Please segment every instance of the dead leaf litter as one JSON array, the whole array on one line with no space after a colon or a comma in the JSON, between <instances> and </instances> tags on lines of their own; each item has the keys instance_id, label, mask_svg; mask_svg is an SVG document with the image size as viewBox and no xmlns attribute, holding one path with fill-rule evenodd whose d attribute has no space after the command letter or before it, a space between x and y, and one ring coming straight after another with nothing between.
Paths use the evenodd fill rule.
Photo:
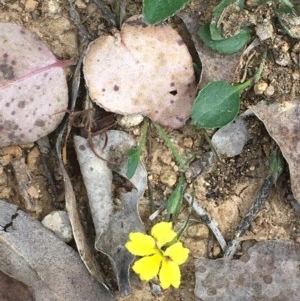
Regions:
<instances>
[{"instance_id":1,"label":"dead leaf litter","mask_svg":"<svg viewBox=\"0 0 300 301\"><path fill-rule=\"evenodd\" d=\"M242 247L238 252L242 257L222 266L224 271L214 266L224 259L210 260L221 256L221 249L197 214L192 214L189 227L183 236L183 244L192 251L189 260L182 268L182 282L179 290L162 291L158 296L154 296L155 287L141 282L131 274L132 293L129 297L110 296L105 289L99 292L76 252L64 243L68 253L82 272L87 283L79 294L90 295L84 289L89 288L98 296L87 300L97 300L103 293L108 299L143 301L192 300L226 300L223 293L222 299L217 299L218 294L223 291L249 293L249 281L236 274L240 269L229 270L238 263L254 269L253 274L259 272L262 265L262 258L267 258L271 264L261 269L264 273L258 276L257 288L261 288L260 295L255 292L251 295L264 298L275 285L281 291L280 300L298 300L298 295L288 295L286 282L290 282L288 273L283 273L285 281L279 281L275 270L277 264L293 271L299 258L300 230L299 216L296 211L299 200L299 187L297 163L299 159L299 93L299 43L277 29L270 7L266 5L262 8L249 7L247 21L251 21L261 41L275 59L267 60L260 83L245 93L241 106L243 112L250 106L258 118L253 115L242 117L247 131L247 141L239 154L213 163L209 154L211 150L201 132L187 125L177 130L167 130L170 139L186 158L195 158L189 175L196 175L194 181L190 180L187 189L215 222L227 241L233 238L235 230L251 205L268 172L268 158L276 142L280 146L289 166L285 170L249 229L242 238ZM63 178L52 153L48 154L50 171L54 176L52 180L58 191L53 191L43 165L42 155L33 142L23 146L9 146L0 149L0 198L15 204L39 220L55 209L65 209L65 203L61 201ZM21 1L0 3L0 22L10 22L24 25L26 29L34 31L60 60L78 60L77 32L68 14L68 1ZM212 80L222 79L231 82L239 78L253 76L260 61L263 46L256 46L241 59L241 53L230 56L221 56L203 47L195 34L197 30L196 25L208 20L216 1L192 0L180 15L190 32L203 65L202 83ZM179 167L169 150L154 131L150 130L148 145L143 158L147 172L148 188L139 202L139 213L146 227L150 226L149 215L163 204L174 188L179 174ZM74 149L68 144L68 161L67 170L70 175L69 188L66 195L70 203L75 201L77 208L68 208L78 223L79 213L89 217L83 220L80 226L71 221L73 229L80 227L78 239L93 247L95 237L94 228L87 204L87 194L81 176ZM11 232L0 231L2 239L7 242L18 234L17 245L25 236L26 227L36 233L47 233L54 246L62 246L62 241L56 242L55 236L20 210L16 219L16 229ZM108 34L107 23L92 1L75 1L78 10L93 36ZM102 258L100 264L94 252L89 262L85 264L90 272L101 281L105 269L106 283L116 292L118 288L111 265ZM27 174L27 186L19 186L23 182L14 175L17 167L13 167L17 159L22 161L23 175ZM141 1L128 1L128 17L141 12ZM140 124L125 129L137 142L140 135ZM179 221L184 221L188 213L186 202L179 216ZM77 248L84 262L87 252L80 243ZM21 276L21 281L37 290L40 280L33 285ZM119 199L114 199L113 210L123 205ZM168 85L163 95L173 96ZM9 255L14 242L5 245ZM1 226L10 229L7 219ZM254 246L245 252L245 247L254 242ZM189 115L185 112L181 117L185 120ZM56 112L66 109L65 103ZM19 222L27 225L19 229ZM63 275L61 268L55 275ZM27 265L36 264L28 259ZM54 287L49 296L61 285ZM224 31L228 24L224 18ZM12 116L10 107L6 114ZM82 237L89 232L92 237ZM65 267L67 273L72 263ZM209 269L203 269L204 264L209 265ZM263 23L262 14L268 20ZM119 124L117 130L125 130ZM99 265L94 271L92 265ZM153 202L150 210L150 198ZM35 235L33 241L41 235Z\"/></svg>"}]
</instances>

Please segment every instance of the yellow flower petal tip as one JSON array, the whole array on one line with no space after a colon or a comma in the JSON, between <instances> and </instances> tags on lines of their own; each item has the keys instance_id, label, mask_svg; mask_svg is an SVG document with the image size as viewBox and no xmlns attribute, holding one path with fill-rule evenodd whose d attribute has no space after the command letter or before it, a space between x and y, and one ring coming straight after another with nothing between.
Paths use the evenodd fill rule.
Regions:
<instances>
[{"instance_id":1,"label":"yellow flower petal tip","mask_svg":"<svg viewBox=\"0 0 300 301\"><path fill-rule=\"evenodd\" d=\"M179 287L181 279L181 275L179 265L183 264L187 259L189 254L189 250L183 246L181 242L176 241L176 233L172 228L172 222L161 222L155 225L154 225L151 231L151 236L138 232L129 233L129 240L125 245L128 251L134 255L143 257L134 263L132 268L134 272L138 274L141 280L148 281L152 279L158 275L160 280L161 288L166 289L173 285L174 289ZM169 244L167 248L161 248L167 244Z\"/></svg>"},{"instance_id":2,"label":"yellow flower petal tip","mask_svg":"<svg viewBox=\"0 0 300 301\"><path fill-rule=\"evenodd\" d=\"M188 249L184 247L183 246L181 242L176 242L176 243L167 248L164 254L166 256L170 257L171 261L172 260L179 265L183 264L187 259L189 254L189 249Z\"/></svg>"},{"instance_id":3,"label":"yellow flower petal tip","mask_svg":"<svg viewBox=\"0 0 300 301\"><path fill-rule=\"evenodd\" d=\"M152 230L151 231L151 235L156 239L158 247L160 248L166 244L170 242L176 237L176 233L172 228L172 223L170 222L160 222L153 226Z\"/></svg>"},{"instance_id":4,"label":"yellow flower petal tip","mask_svg":"<svg viewBox=\"0 0 300 301\"><path fill-rule=\"evenodd\" d=\"M175 288L178 288L180 284L181 279L181 275L179 267L175 262L165 259L163 259L161 268L159 274L160 283L162 288L165 289L169 288L171 285Z\"/></svg>"},{"instance_id":5,"label":"yellow flower petal tip","mask_svg":"<svg viewBox=\"0 0 300 301\"><path fill-rule=\"evenodd\" d=\"M125 244L125 246L130 253L137 256L145 256L154 254L156 251L155 241L154 238L148 235L139 232L135 232L129 234L130 241Z\"/></svg>"}]
</instances>

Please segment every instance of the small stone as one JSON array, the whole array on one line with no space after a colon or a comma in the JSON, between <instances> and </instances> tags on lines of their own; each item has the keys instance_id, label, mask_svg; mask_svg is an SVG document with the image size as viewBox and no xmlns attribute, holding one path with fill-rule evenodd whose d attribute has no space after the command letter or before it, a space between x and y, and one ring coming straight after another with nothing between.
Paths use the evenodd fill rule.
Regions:
<instances>
[{"instance_id":1,"label":"small stone","mask_svg":"<svg viewBox=\"0 0 300 301\"><path fill-rule=\"evenodd\" d=\"M212 251L212 255L215 257L217 257L219 254L220 256L221 250L220 246L214 246Z\"/></svg>"},{"instance_id":2,"label":"small stone","mask_svg":"<svg viewBox=\"0 0 300 301\"><path fill-rule=\"evenodd\" d=\"M133 128L133 133L135 136L139 136L140 134L140 129L139 128L135 128L134 130Z\"/></svg>"},{"instance_id":3,"label":"small stone","mask_svg":"<svg viewBox=\"0 0 300 301\"><path fill-rule=\"evenodd\" d=\"M85 2L84 4L84 1L80 0L76 0L75 3L76 6L80 9L86 9L87 6Z\"/></svg>"},{"instance_id":4,"label":"small stone","mask_svg":"<svg viewBox=\"0 0 300 301\"><path fill-rule=\"evenodd\" d=\"M166 151L161 153L159 157L160 161L164 164L167 165L171 165L172 161L172 155L170 151L168 150Z\"/></svg>"},{"instance_id":5,"label":"small stone","mask_svg":"<svg viewBox=\"0 0 300 301\"><path fill-rule=\"evenodd\" d=\"M164 184L169 187L173 187L175 184L177 180L177 176L176 172L175 172L171 170L163 170L160 176L160 181Z\"/></svg>"},{"instance_id":6,"label":"small stone","mask_svg":"<svg viewBox=\"0 0 300 301\"><path fill-rule=\"evenodd\" d=\"M239 116L235 121L225 126L217 131L212 137L211 142L214 147L219 155L226 157L233 157L240 154L242 151L244 146L248 140L249 136L244 120Z\"/></svg>"},{"instance_id":7,"label":"small stone","mask_svg":"<svg viewBox=\"0 0 300 301\"><path fill-rule=\"evenodd\" d=\"M280 55L275 58L276 65L277 64L281 66L287 66L291 64L291 58L289 53L281 53Z\"/></svg>"},{"instance_id":8,"label":"small stone","mask_svg":"<svg viewBox=\"0 0 300 301\"><path fill-rule=\"evenodd\" d=\"M47 228L52 231L61 239L65 242L67 243L71 241L73 237L72 229L69 218L67 212L63 211L54 211L44 217L43 221L42 219L42 224Z\"/></svg>"},{"instance_id":9,"label":"small stone","mask_svg":"<svg viewBox=\"0 0 300 301\"><path fill-rule=\"evenodd\" d=\"M256 31L257 36L259 37L261 41L264 41L268 39L273 39L274 35L274 30L272 25L271 20L265 20L261 23L263 24L258 24L255 29Z\"/></svg>"},{"instance_id":10,"label":"small stone","mask_svg":"<svg viewBox=\"0 0 300 301\"><path fill-rule=\"evenodd\" d=\"M202 239L207 239L209 236L209 229L203 224L199 224L197 225L193 225L188 228L187 232L189 236L189 237L193 238Z\"/></svg>"},{"instance_id":11,"label":"small stone","mask_svg":"<svg viewBox=\"0 0 300 301\"><path fill-rule=\"evenodd\" d=\"M256 95L262 95L268 87L268 84L267 83L263 81L260 81L254 85L254 91Z\"/></svg>"},{"instance_id":12,"label":"small stone","mask_svg":"<svg viewBox=\"0 0 300 301\"><path fill-rule=\"evenodd\" d=\"M130 128L139 125L144 119L144 117L140 114L133 114L135 115L130 115L122 116L120 115L117 119L119 125L126 128Z\"/></svg>"},{"instance_id":13,"label":"small stone","mask_svg":"<svg viewBox=\"0 0 300 301\"><path fill-rule=\"evenodd\" d=\"M38 164L40 161L40 152L38 147L34 147L29 153L27 159L27 163L29 170L33 171L37 168Z\"/></svg>"},{"instance_id":14,"label":"small stone","mask_svg":"<svg viewBox=\"0 0 300 301\"><path fill-rule=\"evenodd\" d=\"M10 155L4 155L0 157L0 165L2 166L6 166L10 164L11 163L11 159L12 159Z\"/></svg>"},{"instance_id":15,"label":"small stone","mask_svg":"<svg viewBox=\"0 0 300 301\"><path fill-rule=\"evenodd\" d=\"M293 52L298 53L300 52L300 42L297 42L293 47Z\"/></svg>"},{"instance_id":16,"label":"small stone","mask_svg":"<svg viewBox=\"0 0 300 301\"><path fill-rule=\"evenodd\" d=\"M38 2L34 0L27 0L25 4L25 10L29 12L32 12L37 8Z\"/></svg>"},{"instance_id":17,"label":"small stone","mask_svg":"<svg viewBox=\"0 0 300 301\"><path fill-rule=\"evenodd\" d=\"M289 44L285 41L284 40L280 48L283 53L287 53L288 52L290 48Z\"/></svg>"},{"instance_id":18,"label":"small stone","mask_svg":"<svg viewBox=\"0 0 300 301\"><path fill-rule=\"evenodd\" d=\"M48 10L49 14L54 15L55 15L61 12L61 7L59 5L58 1L54 0L49 0L48 3Z\"/></svg>"},{"instance_id":19,"label":"small stone","mask_svg":"<svg viewBox=\"0 0 300 301\"><path fill-rule=\"evenodd\" d=\"M151 289L151 293L155 296L157 296L161 294L162 293L162 289L161 289L160 285L157 284L153 282L150 282Z\"/></svg>"},{"instance_id":20,"label":"small stone","mask_svg":"<svg viewBox=\"0 0 300 301\"><path fill-rule=\"evenodd\" d=\"M275 89L273 85L269 85L267 89L264 91L264 95L268 96L272 96L275 92Z\"/></svg>"},{"instance_id":21,"label":"small stone","mask_svg":"<svg viewBox=\"0 0 300 301\"><path fill-rule=\"evenodd\" d=\"M183 146L187 148L192 148L193 146L193 139L189 137L185 138L184 137Z\"/></svg>"}]
</instances>

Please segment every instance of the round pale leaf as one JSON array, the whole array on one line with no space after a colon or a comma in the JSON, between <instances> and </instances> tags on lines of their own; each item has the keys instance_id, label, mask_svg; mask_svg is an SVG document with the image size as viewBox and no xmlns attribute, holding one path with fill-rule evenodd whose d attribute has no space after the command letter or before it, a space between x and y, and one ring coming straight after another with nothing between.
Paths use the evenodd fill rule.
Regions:
<instances>
[{"instance_id":1,"label":"round pale leaf","mask_svg":"<svg viewBox=\"0 0 300 301\"><path fill-rule=\"evenodd\" d=\"M165 126L173 128L178 128L184 125L185 121L189 118L196 91L192 60L187 48L179 34L168 25L150 26L145 26L141 16L134 16L124 23L120 32L99 38L89 45L84 62L84 74L91 99L106 110L125 115L140 113Z\"/></svg>"},{"instance_id":2,"label":"round pale leaf","mask_svg":"<svg viewBox=\"0 0 300 301\"><path fill-rule=\"evenodd\" d=\"M15 24L5 23L0 23L0 104L1 108L0 117L0 147L9 145L33 142L53 131L59 124L63 116L63 111L67 108L68 100L68 90L63 68L68 62L59 62L48 48L36 35L20 26Z\"/></svg>"}]
</instances>

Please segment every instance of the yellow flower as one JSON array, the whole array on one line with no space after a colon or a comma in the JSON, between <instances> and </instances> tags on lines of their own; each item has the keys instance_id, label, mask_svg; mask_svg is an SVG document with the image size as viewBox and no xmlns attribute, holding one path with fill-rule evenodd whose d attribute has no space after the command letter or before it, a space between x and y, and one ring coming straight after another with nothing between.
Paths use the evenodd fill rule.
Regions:
<instances>
[{"instance_id":1,"label":"yellow flower","mask_svg":"<svg viewBox=\"0 0 300 301\"><path fill-rule=\"evenodd\" d=\"M180 284L181 276L179 265L183 264L188 259L189 250L183 247L182 243L175 240L176 236L176 232L172 230L172 222L161 222L155 225L154 225L151 231L151 236L138 232L130 233L129 236L130 240L125 245L128 251L134 255L143 257L136 261L132 267L135 273L139 275L141 280L149 281L158 275L160 280L160 284L163 289L167 289L172 285L173 287L178 288Z\"/></svg>"}]
</instances>

